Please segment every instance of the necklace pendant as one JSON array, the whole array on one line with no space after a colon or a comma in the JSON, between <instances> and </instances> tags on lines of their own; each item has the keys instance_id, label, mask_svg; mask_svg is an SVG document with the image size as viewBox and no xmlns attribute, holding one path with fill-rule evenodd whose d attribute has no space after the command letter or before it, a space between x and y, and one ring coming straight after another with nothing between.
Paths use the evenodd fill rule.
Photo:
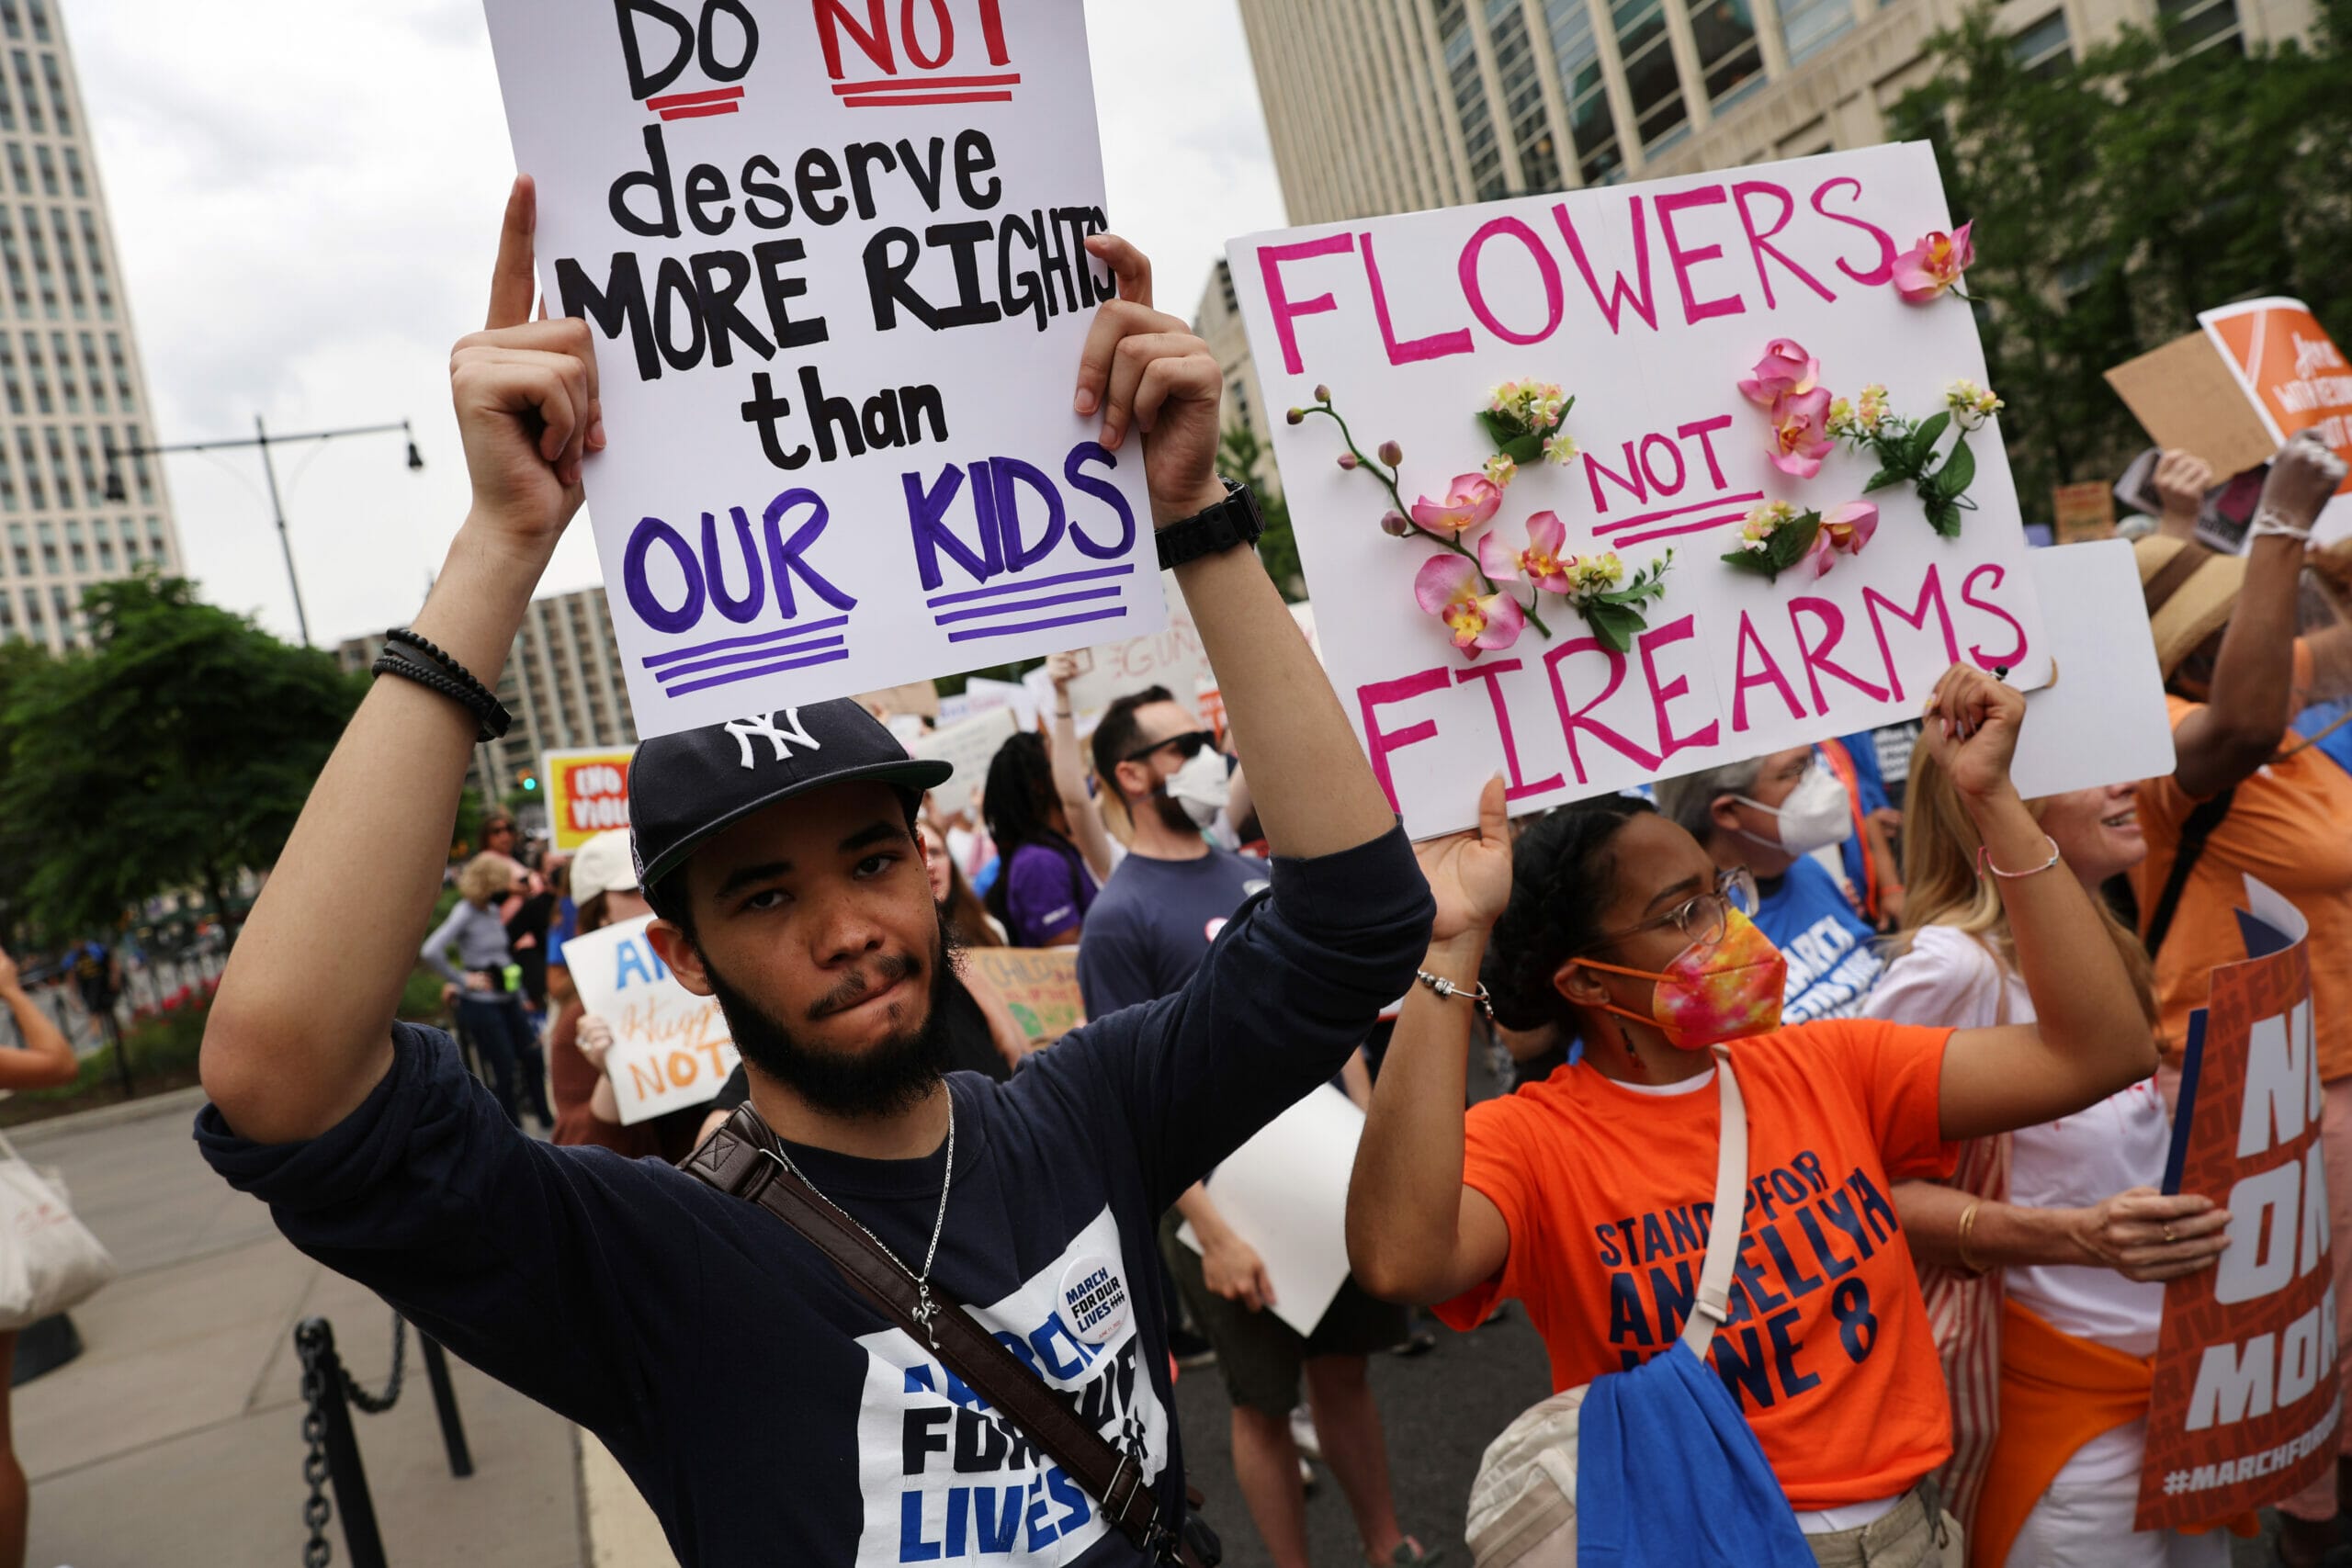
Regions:
<instances>
[{"instance_id":1,"label":"necklace pendant","mask_svg":"<svg viewBox=\"0 0 2352 1568\"><path fill-rule=\"evenodd\" d=\"M930 1295L926 1282L918 1285L919 1302L912 1315L923 1329L931 1348L935 1350L938 1347L937 1332L933 1325L936 1307Z\"/></svg>"}]
</instances>

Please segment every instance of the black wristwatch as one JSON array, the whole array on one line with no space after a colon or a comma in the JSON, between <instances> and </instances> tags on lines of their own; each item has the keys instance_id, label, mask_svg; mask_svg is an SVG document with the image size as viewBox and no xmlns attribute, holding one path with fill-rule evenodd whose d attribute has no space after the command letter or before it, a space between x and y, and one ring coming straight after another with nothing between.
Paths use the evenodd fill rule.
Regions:
<instances>
[{"instance_id":1,"label":"black wristwatch","mask_svg":"<svg viewBox=\"0 0 2352 1568\"><path fill-rule=\"evenodd\" d=\"M1220 553L1239 546L1254 546L1264 532L1264 521L1251 491L1245 485L1225 478L1226 500L1194 515L1160 529L1157 535L1159 567L1165 571L1208 555Z\"/></svg>"}]
</instances>

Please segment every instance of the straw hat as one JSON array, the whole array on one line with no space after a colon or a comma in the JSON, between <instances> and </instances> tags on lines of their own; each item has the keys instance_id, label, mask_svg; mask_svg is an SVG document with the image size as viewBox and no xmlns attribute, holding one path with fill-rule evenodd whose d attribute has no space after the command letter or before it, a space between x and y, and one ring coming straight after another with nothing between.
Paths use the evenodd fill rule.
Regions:
<instances>
[{"instance_id":1,"label":"straw hat","mask_svg":"<svg viewBox=\"0 0 2352 1568\"><path fill-rule=\"evenodd\" d=\"M2244 558L2217 554L2199 545L2175 538L2151 536L2135 541L2133 546L2162 672L2168 682L2182 661L2227 624L2243 586L2245 570Z\"/></svg>"}]
</instances>

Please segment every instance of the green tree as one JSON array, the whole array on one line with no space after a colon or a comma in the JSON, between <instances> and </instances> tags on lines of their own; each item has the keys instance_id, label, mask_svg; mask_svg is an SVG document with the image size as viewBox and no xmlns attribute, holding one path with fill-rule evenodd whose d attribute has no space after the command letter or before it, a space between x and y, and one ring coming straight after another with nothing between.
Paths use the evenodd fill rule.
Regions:
<instances>
[{"instance_id":1,"label":"green tree","mask_svg":"<svg viewBox=\"0 0 2352 1568\"><path fill-rule=\"evenodd\" d=\"M6 863L25 877L15 892L52 933L113 925L125 908L163 891L197 886L220 911L235 872L273 863L367 682L339 671L330 654L288 647L243 617L198 602L187 580L150 574L87 588L83 600L93 647L20 671L0 712L6 758L0 791Z\"/></svg>"},{"instance_id":2,"label":"green tree","mask_svg":"<svg viewBox=\"0 0 2352 1568\"><path fill-rule=\"evenodd\" d=\"M1260 543L1260 555L1271 577L1289 603L1302 602L1308 597L1287 504L1279 490L1272 454L1249 426L1236 424L1223 431L1216 464L1221 476L1252 486L1264 518L1265 530Z\"/></svg>"},{"instance_id":3,"label":"green tree","mask_svg":"<svg viewBox=\"0 0 2352 1568\"><path fill-rule=\"evenodd\" d=\"M2318 0L2314 41L2239 54L2223 46L2189 53L2190 39L2132 28L2058 73L2026 71L1987 5L1931 41L1939 74L1896 106L1895 133L1934 142L1954 217L1973 220L1977 259L1966 285L1977 299L1992 382L2009 404L2001 425L2028 516L2037 515L2053 484L2112 478L2147 438L2102 378L2105 369L2196 329L2196 311L2244 298L2290 294L2306 301L2340 344L2352 341L2352 95L2345 92L2352 0Z\"/></svg>"}]
</instances>

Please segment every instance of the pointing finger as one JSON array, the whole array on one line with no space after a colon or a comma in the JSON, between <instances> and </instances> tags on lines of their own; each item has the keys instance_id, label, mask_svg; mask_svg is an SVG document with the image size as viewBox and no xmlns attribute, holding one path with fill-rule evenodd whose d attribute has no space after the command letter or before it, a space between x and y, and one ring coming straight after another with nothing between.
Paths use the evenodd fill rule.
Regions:
<instances>
[{"instance_id":1,"label":"pointing finger","mask_svg":"<svg viewBox=\"0 0 2352 1568\"><path fill-rule=\"evenodd\" d=\"M1088 252L1110 266L1117 284L1121 299L1149 307L1153 301L1153 276L1150 259L1137 247L1119 236L1106 233L1089 237L1085 243Z\"/></svg>"},{"instance_id":2,"label":"pointing finger","mask_svg":"<svg viewBox=\"0 0 2352 1568\"><path fill-rule=\"evenodd\" d=\"M535 290L533 240L536 220L536 186L530 175L518 174L509 194L493 274L487 321L490 330L523 324L529 320Z\"/></svg>"}]
</instances>

